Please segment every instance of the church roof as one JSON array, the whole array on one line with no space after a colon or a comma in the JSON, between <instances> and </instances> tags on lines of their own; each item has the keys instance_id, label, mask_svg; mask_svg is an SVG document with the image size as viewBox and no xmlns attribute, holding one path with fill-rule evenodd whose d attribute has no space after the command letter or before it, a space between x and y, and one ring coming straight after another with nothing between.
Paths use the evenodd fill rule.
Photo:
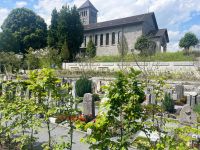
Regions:
<instances>
[{"instance_id":1,"label":"church roof","mask_svg":"<svg viewBox=\"0 0 200 150\"><path fill-rule=\"evenodd\" d=\"M158 29L160 30L152 31L149 33L149 36L156 37L164 37L162 36L166 35L167 41L168 43L169 41L169 39L167 29Z\"/></svg>"},{"instance_id":2,"label":"church roof","mask_svg":"<svg viewBox=\"0 0 200 150\"><path fill-rule=\"evenodd\" d=\"M139 15L129 17L118 19L102 22L86 25L84 27L84 31L99 30L97 29L107 28L111 28L119 26L127 25L132 24L137 24L142 23L146 21L151 18L152 18L156 29L158 29L158 26L156 20L155 15L152 11L152 13L150 13Z\"/></svg>"},{"instance_id":3,"label":"church roof","mask_svg":"<svg viewBox=\"0 0 200 150\"><path fill-rule=\"evenodd\" d=\"M96 9L94 10L98 11L94 6L89 0L86 1L86 2L81 5L78 9L78 10L90 7L91 8Z\"/></svg>"}]
</instances>

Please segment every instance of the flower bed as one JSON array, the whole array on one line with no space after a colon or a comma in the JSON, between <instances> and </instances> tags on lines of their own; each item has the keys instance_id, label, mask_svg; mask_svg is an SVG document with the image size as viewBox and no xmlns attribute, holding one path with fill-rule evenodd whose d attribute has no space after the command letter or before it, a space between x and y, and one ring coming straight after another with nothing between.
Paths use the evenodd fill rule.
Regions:
<instances>
[{"instance_id":1,"label":"flower bed","mask_svg":"<svg viewBox=\"0 0 200 150\"><path fill-rule=\"evenodd\" d=\"M61 123L65 121L70 121L74 122L79 121L87 123L93 120L94 118L93 119L92 115L87 115L81 114L79 115L69 116L61 114L57 116L56 117L56 121L54 122L59 123Z\"/></svg>"}]
</instances>

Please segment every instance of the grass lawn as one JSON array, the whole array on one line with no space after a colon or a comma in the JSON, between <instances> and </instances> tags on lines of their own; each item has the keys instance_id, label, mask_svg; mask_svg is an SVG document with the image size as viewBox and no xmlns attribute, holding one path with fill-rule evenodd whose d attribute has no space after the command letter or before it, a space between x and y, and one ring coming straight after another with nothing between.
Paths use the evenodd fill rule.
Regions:
<instances>
[{"instance_id":1,"label":"grass lawn","mask_svg":"<svg viewBox=\"0 0 200 150\"><path fill-rule=\"evenodd\" d=\"M195 60L195 56L192 54L188 55L190 56L184 54L183 52L169 52L165 53L156 53L155 55L146 57L134 54L130 54L126 56L125 55L124 61L127 62L133 62L137 60L138 61L161 61L165 62L174 61L193 61ZM120 56L97 56L92 59L92 62L120 62L121 60Z\"/></svg>"}]
</instances>

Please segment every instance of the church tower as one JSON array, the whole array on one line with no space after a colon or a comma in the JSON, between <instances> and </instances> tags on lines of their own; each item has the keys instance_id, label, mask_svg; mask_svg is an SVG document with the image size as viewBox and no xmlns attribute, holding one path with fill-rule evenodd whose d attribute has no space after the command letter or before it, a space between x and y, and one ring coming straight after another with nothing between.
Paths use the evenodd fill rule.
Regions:
<instances>
[{"instance_id":1,"label":"church tower","mask_svg":"<svg viewBox=\"0 0 200 150\"><path fill-rule=\"evenodd\" d=\"M87 24L97 23L97 13L98 11L89 0L87 0L85 3L78 8L79 13L81 21L82 21L83 25L89 25Z\"/></svg>"}]
</instances>

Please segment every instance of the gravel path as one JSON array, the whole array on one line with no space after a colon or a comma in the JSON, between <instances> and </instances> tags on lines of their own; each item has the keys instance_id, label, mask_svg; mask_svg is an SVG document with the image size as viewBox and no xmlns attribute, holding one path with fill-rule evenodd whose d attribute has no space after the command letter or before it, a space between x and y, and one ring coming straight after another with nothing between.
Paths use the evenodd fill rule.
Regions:
<instances>
[{"instance_id":1,"label":"gravel path","mask_svg":"<svg viewBox=\"0 0 200 150\"><path fill-rule=\"evenodd\" d=\"M51 124L51 128L55 128L55 129L51 131L51 133L53 141L60 142L62 142L64 140L69 140L69 137L66 136L68 131L68 129L64 127L56 126L58 125ZM89 145L85 144L86 143L81 143L80 140L82 138L85 136L85 133L77 131L74 131L74 135L73 140L74 143L72 149L75 150L89 150ZM38 133L34 135L34 136L38 138L38 140L36 141L38 141L37 145L38 147L42 144L48 141L48 135L47 128L48 127L44 126L38 131Z\"/></svg>"}]
</instances>

